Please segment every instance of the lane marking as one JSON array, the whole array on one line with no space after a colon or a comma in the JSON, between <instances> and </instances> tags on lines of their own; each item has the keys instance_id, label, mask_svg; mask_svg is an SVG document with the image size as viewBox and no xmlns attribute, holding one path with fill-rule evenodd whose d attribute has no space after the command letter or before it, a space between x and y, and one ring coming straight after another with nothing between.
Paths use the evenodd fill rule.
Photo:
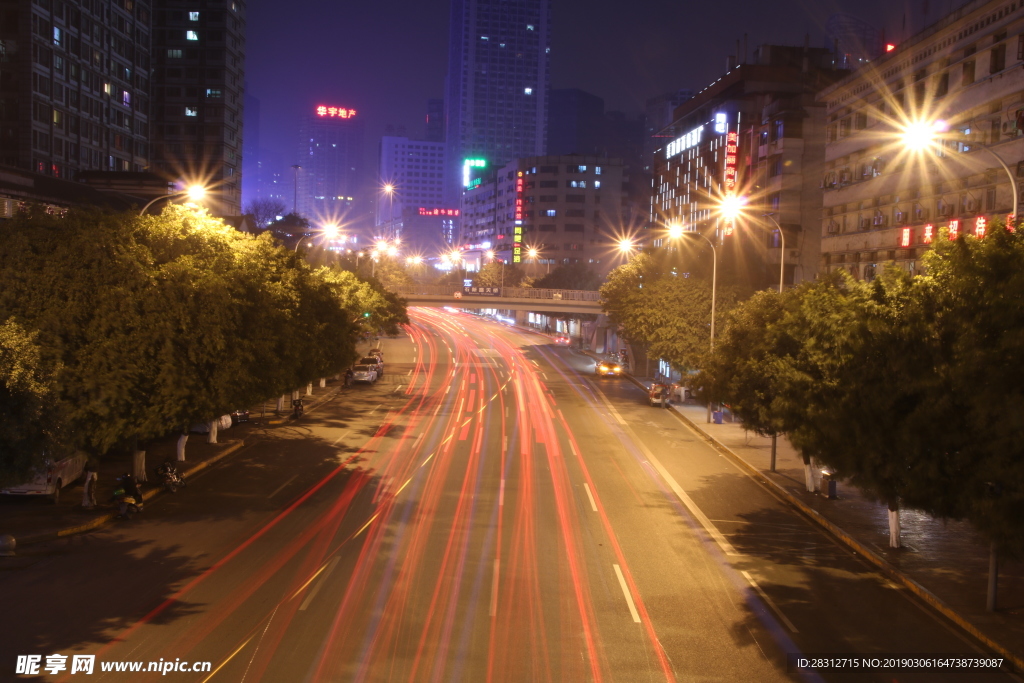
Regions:
<instances>
[{"instance_id":1,"label":"lane marking","mask_svg":"<svg viewBox=\"0 0 1024 683\"><path fill-rule=\"evenodd\" d=\"M492 584L492 590L491 594L489 614L492 618L496 616L497 608L499 569L499 559L496 558L493 563Z\"/></svg>"},{"instance_id":2,"label":"lane marking","mask_svg":"<svg viewBox=\"0 0 1024 683\"><path fill-rule=\"evenodd\" d=\"M401 390L404 385L399 384L395 389L394 389L392 393L397 393Z\"/></svg>"},{"instance_id":3,"label":"lane marking","mask_svg":"<svg viewBox=\"0 0 1024 683\"><path fill-rule=\"evenodd\" d=\"M547 380L548 382L548 379L546 375L546 373L542 372L538 373L542 376L546 383Z\"/></svg>"},{"instance_id":4,"label":"lane marking","mask_svg":"<svg viewBox=\"0 0 1024 683\"><path fill-rule=\"evenodd\" d=\"M201 683L207 683L245 647L257 635L254 633L244 642L215 669L214 669L209 676L204 679Z\"/></svg>"},{"instance_id":5,"label":"lane marking","mask_svg":"<svg viewBox=\"0 0 1024 683\"><path fill-rule=\"evenodd\" d=\"M385 404L381 403L372 410L371 409L370 414L372 414L382 407Z\"/></svg>"},{"instance_id":6,"label":"lane marking","mask_svg":"<svg viewBox=\"0 0 1024 683\"><path fill-rule=\"evenodd\" d=\"M350 434L353 430L350 429L345 432L340 436L331 444L332 446L336 445L343 439Z\"/></svg>"},{"instance_id":7,"label":"lane marking","mask_svg":"<svg viewBox=\"0 0 1024 683\"><path fill-rule=\"evenodd\" d=\"M322 576L309 593L306 598L300 606L298 611L305 611L326 581L328 577L340 560L340 556L336 555L327 566Z\"/></svg>"},{"instance_id":8,"label":"lane marking","mask_svg":"<svg viewBox=\"0 0 1024 683\"><path fill-rule=\"evenodd\" d=\"M672 476L645 444L639 439L635 433L625 422L603 392L598 393L608 409L623 426L624 431L630 436L633 442L643 453L647 458L648 464L653 466L672 490L726 555L735 556L740 555L718 530L715 526L678 484Z\"/></svg>"},{"instance_id":9,"label":"lane marking","mask_svg":"<svg viewBox=\"0 0 1024 683\"><path fill-rule=\"evenodd\" d=\"M269 493L268 498L272 498L278 493L286 487L293 481L298 477L297 473L290 478L270 494Z\"/></svg>"},{"instance_id":10,"label":"lane marking","mask_svg":"<svg viewBox=\"0 0 1024 683\"><path fill-rule=\"evenodd\" d=\"M628 605L630 613L634 622L639 624L641 620L636 608L632 597L628 589L627 585L620 567L618 564L613 564L613 567L618 579L619 583Z\"/></svg>"},{"instance_id":11,"label":"lane marking","mask_svg":"<svg viewBox=\"0 0 1024 683\"><path fill-rule=\"evenodd\" d=\"M596 505L595 500L588 484L584 483L584 487L587 495L589 499L593 512L598 512L598 509Z\"/></svg>"},{"instance_id":12,"label":"lane marking","mask_svg":"<svg viewBox=\"0 0 1024 683\"><path fill-rule=\"evenodd\" d=\"M782 622L786 625L792 633L798 633L797 629L774 602L768 596L747 571L741 569L740 572L747 580L754 589Z\"/></svg>"}]
</instances>

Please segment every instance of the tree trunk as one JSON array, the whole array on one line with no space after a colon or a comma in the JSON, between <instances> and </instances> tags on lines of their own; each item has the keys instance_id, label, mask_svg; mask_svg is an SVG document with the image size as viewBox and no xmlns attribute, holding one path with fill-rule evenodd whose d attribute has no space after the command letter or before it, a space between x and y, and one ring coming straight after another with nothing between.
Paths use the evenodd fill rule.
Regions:
<instances>
[{"instance_id":1,"label":"tree trunk","mask_svg":"<svg viewBox=\"0 0 1024 683\"><path fill-rule=\"evenodd\" d=\"M313 394L313 386L312 382L308 382L310 383L307 383L306 392L305 396L308 396Z\"/></svg>"},{"instance_id":2,"label":"tree trunk","mask_svg":"<svg viewBox=\"0 0 1024 683\"><path fill-rule=\"evenodd\" d=\"M178 440L176 448L177 460L179 462L185 462L185 447L189 436L188 432L183 432L180 436Z\"/></svg>"},{"instance_id":3,"label":"tree trunk","mask_svg":"<svg viewBox=\"0 0 1024 683\"><path fill-rule=\"evenodd\" d=\"M299 399L300 395L300 391L297 389L292 392L292 400L296 400Z\"/></svg>"},{"instance_id":4,"label":"tree trunk","mask_svg":"<svg viewBox=\"0 0 1024 683\"><path fill-rule=\"evenodd\" d=\"M319 381L319 387L321 388L325 388L326 384L326 379L325 377L321 377Z\"/></svg>"},{"instance_id":5,"label":"tree trunk","mask_svg":"<svg viewBox=\"0 0 1024 683\"><path fill-rule=\"evenodd\" d=\"M891 548L901 548L901 529L899 513L899 501L897 497L889 498L888 507L888 513L890 542L889 544Z\"/></svg>"},{"instance_id":6,"label":"tree trunk","mask_svg":"<svg viewBox=\"0 0 1024 683\"><path fill-rule=\"evenodd\" d=\"M998 577L998 553L996 543L993 541L990 546L990 555L986 610L990 612L996 611L997 607Z\"/></svg>"},{"instance_id":7,"label":"tree trunk","mask_svg":"<svg viewBox=\"0 0 1024 683\"><path fill-rule=\"evenodd\" d=\"M207 443L212 444L217 444L218 442L217 438L220 418L218 416L209 422L209 429Z\"/></svg>"},{"instance_id":8,"label":"tree trunk","mask_svg":"<svg viewBox=\"0 0 1024 683\"><path fill-rule=\"evenodd\" d=\"M810 457L806 455L803 456L805 479L805 487L808 493L814 493L817 489Z\"/></svg>"},{"instance_id":9,"label":"tree trunk","mask_svg":"<svg viewBox=\"0 0 1024 683\"><path fill-rule=\"evenodd\" d=\"M146 474L145 459L145 451L140 451L138 447L138 436L132 438L132 448L133 474L137 481L143 482L148 481Z\"/></svg>"},{"instance_id":10,"label":"tree trunk","mask_svg":"<svg viewBox=\"0 0 1024 683\"><path fill-rule=\"evenodd\" d=\"M282 395L277 398L276 407L275 411L280 414L284 410L284 406L286 398L286 395Z\"/></svg>"},{"instance_id":11,"label":"tree trunk","mask_svg":"<svg viewBox=\"0 0 1024 683\"><path fill-rule=\"evenodd\" d=\"M771 446L770 469L771 473L776 471L777 438L777 434L773 433L772 436Z\"/></svg>"}]
</instances>

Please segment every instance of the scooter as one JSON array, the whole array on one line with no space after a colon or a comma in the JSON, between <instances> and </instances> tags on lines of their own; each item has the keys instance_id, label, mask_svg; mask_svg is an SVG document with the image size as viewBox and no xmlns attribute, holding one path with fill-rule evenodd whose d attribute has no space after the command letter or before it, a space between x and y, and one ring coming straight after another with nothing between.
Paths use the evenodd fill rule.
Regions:
<instances>
[{"instance_id":1,"label":"scooter","mask_svg":"<svg viewBox=\"0 0 1024 683\"><path fill-rule=\"evenodd\" d=\"M166 461L156 468L156 473L161 480L165 489L171 493L175 493L179 487L184 487L187 485L185 479L171 462Z\"/></svg>"},{"instance_id":2,"label":"scooter","mask_svg":"<svg viewBox=\"0 0 1024 683\"><path fill-rule=\"evenodd\" d=\"M127 493L124 488L119 488L114 491L114 500L119 508L119 512L118 517L123 519L130 520L143 509L143 504L142 499L138 500L132 495Z\"/></svg>"}]
</instances>

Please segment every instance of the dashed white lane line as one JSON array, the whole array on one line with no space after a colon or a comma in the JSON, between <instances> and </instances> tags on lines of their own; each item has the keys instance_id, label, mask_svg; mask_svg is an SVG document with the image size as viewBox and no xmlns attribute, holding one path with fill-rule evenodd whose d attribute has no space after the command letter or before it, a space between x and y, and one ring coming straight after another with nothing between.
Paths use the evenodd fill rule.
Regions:
<instances>
[{"instance_id":1,"label":"dashed white lane line","mask_svg":"<svg viewBox=\"0 0 1024 683\"><path fill-rule=\"evenodd\" d=\"M583 485L585 489L588 498L593 511L598 512L595 501L589 486L586 482Z\"/></svg>"},{"instance_id":2,"label":"dashed white lane line","mask_svg":"<svg viewBox=\"0 0 1024 683\"><path fill-rule=\"evenodd\" d=\"M297 478L297 474L291 477L285 482L271 493L267 498L273 498L278 493L286 487L293 481Z\"/></svg>"},{"instance_id":3,"label":"dashed white lane line","mask_svg":"<svg viewBox=\"0 0 1024 683\"><path fill-rule=\"evenodd\" d=\"M634 622L639 624L641 620L636 608L620 567L618 564L612 564L621 588L627 602L630 613Z\"/></svg>"},{"instance_id":4,"label":"dashed white lane line","mask_svg":"<svg viewBox=\"0 0 1024 683\"><path fill-rule=\"evenodd\" d=\"M798 630L773 601L767 595L747 571L741 569L740 572L747 580L754 589L775 614L787 627L793 633L798 633Z\"/></svg>"},{"instance_id":5,"label":"dashed white lane line","mask_svg":"<svg viewBox=\"0 0 1024 683\"><path fill-rule=\"evenodd\" d=\"M327 566L320 579L312 589L298 609L301 611L306 610L321 588L334 568L340 560L340 556L336 555Z\"/></svg>"}]
</instances>

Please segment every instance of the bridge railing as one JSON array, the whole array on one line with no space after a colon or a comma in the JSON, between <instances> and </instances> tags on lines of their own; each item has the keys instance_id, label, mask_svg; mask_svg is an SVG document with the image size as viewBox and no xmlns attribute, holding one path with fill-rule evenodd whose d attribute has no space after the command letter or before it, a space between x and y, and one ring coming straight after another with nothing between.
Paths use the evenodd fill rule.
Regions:
<instances>
[{"instance_id":1,"label":"bridge railing","mask_svg":"<svg viewBox=\"0 0 1024 683\"><path fill-rule=\"evenodd\" d=\"M394 291L400 296L445 296L454 298L455 292L462 292L463 296L470 297L478 296L496 298L516 298L573 301L600 301L600 293L596 291L525 288L500 288L500 294L496 297L490 294L476 294L458 287L442 285L413 285L396 287Z\"/></svg>"}]
</instances>

